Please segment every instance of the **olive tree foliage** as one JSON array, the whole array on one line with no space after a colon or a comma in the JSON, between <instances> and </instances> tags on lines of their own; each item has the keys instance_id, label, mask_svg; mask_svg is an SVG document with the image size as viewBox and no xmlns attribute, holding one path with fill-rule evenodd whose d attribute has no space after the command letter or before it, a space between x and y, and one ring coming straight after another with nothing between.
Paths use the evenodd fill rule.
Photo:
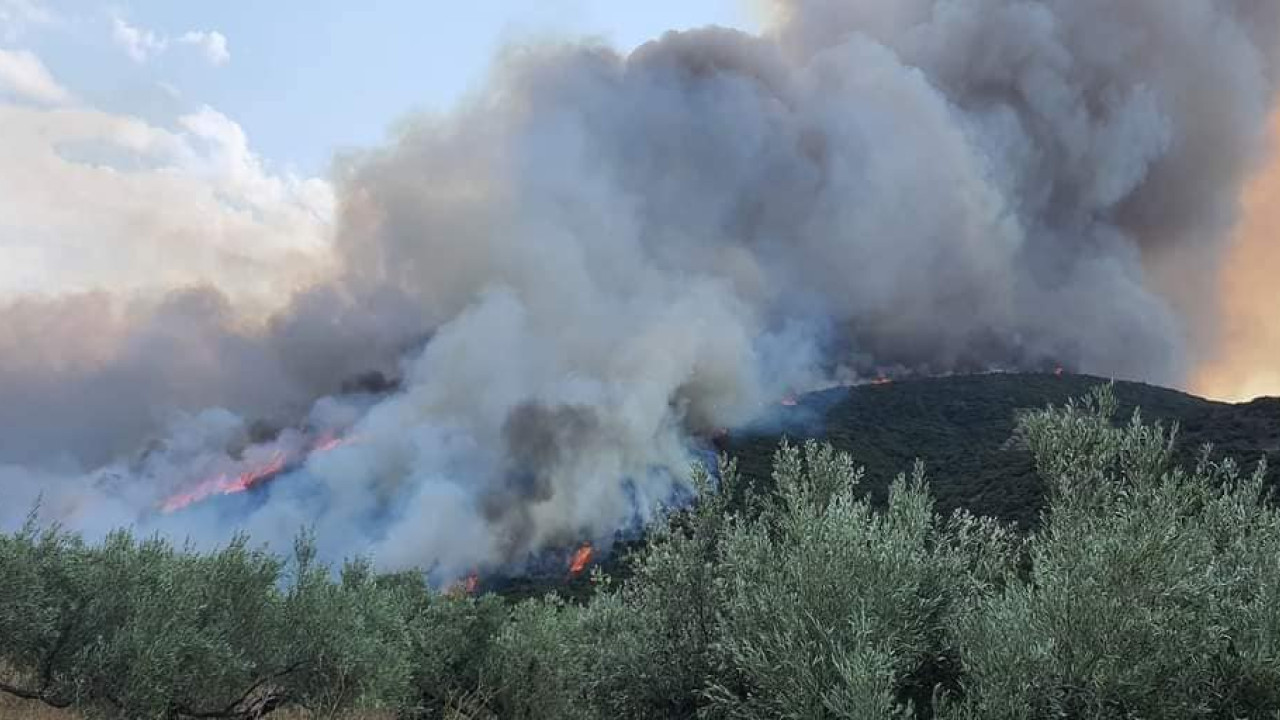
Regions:
<instances>
[{"instance_id":1,"label":"olive tree foliage","mask_svg":"<svg viewBox=\"0 0 1280 720\"><path fill-rule=\"evenodd\" d=\"M476 718L487 717L491 698L486 691L486 666L496 637L509 616L508 606L500 597L490 594L479 597L430 592L421 573L407 572L383 578L383 584L396 584L408 590L412 601L407 608L406 639L409 645L410 674L408 692L397 714L406 719Z\"/></svg>"},{"instance_id":2,"label":"olive tree foliage","mask_svg":"<svg viewBox=\"0 0 1280 720\"><path fill-rule=\"evenodd\" d=\"M303 537L291 562L249 547L243 537L212 553L178 548L161 539L140 540L120 531L93 547L56 528L40 529L30 521L20 532L0 537L0 691L59 707L72 707L87 718L155 719L212 718L247 720L293 704L308 707L323 716L354 705L394 701L408 669L400 595L379 590L366 563L349 563L336 581L331 570L316 563L312 542Z\"/></svg>"},{"instance_id":3,"label":"olive tree foliage","mask_svg":"<svg viewBox=\"0 0 1280 720\"><path fill-rule=\"evenodd\" d=\"M776 455L774 492L747 496L743 509L729 505L739 479L732 463L722 462L716 489L705 471L694 470L700 501L661 528L633 561L633 575L624 587L614 589L607 578L597 577L603 588L586 607L575 607L555 598L524 603L500 633L492 659L496 715L505 718L863 718L927 713L934 692L954 683L955 664L946 628L947 615L963 593L973 593L999 579L1017 552L1018 540L1001 526L961 514L946 523L936 518L920 471L895 483L888 508L873 508L857 491L861 475L848 455L811 441L801 448L785 444Z\"/></svg>"},{"instance_id":4,"label":"olive tree foliage","mask_svg":"<svg viewBox=\"0 0 1280 720\"><path fill-rule=\"evenodd\" d=\"M945 714L956 718L1275 718L1280 708L1280 514L1265 500L1262 471L1243 475L1232 461L1213 462L1207 447L1197 468L1172 468L1171 451L1176 432L1143 423L1139 414L1126 427L1113 424L1117 401L1106 387L1084 401L1025 415L1017 434L1031 452L1050 492L1050 509L1040 531L1030 540L1030 576L1018 579L1011 568L1007 582L956 616L954 630L967 673L965 701L953 704Z\"/></svg>"},{"instance_id":5,"label":"olive tree foliage","mask_svg":"<svg viewBox=\"0 0 1280 720\"><path fill-rule=\"evenodd\" d=\"M690 508L673 514L668 523L652 527L646 547L631 559L632 577L620 587L598 570L592 575L598 591L588 604L580 608L554 596L520 605L497 639L490 663L497 717L511 718L692 718L703 703L702 694L715 667L715 646L720 609L719 555L721 539L731 520L726 492L711 492L712 478L704 468L695 466L692 480L701 500ZM719 470L722 484L736 480L734 465L725 461Z\"/></svg>"},{"instance_id":6,"label":"olive tree foliage","mask_svg":"<svg viewBox=\"0 0 1280 720\"><path fill-rule=\"evenodd\" d=\"M811 441L800 447L784 444L775 457L775 496L757 501L754 516L733 519L721 548L720 609L716 643L720 672L708 687L708 715L733 718L884 718L927 714L934 694L955 685L955 661L948 626L953 607L1011 562L1017 550L1017 538L999 525L960 514L947 523L936 517L920 464L909 478L901 475L891 486L887 507L878 510L858 490L862 474L849 455Z\"/></svg>"},{"instance_id":7,"label":"olive tree foliage","mask_svg":"<svg viewBox=\"0 0 1280 720\"><path fill-rule=\"evenodd\" d=\"M702 695L708 681L717 672L719 625L726 598L722 564L724 541L736 517L729 502L739 478L735 464L723 458L714 480L703 466L695 466L691 479L699 501L656 530L645 549L634 559L631 578L618 593L617 602L631 614L603 625L620 639L603 658L595 676L607 717L692 717L703 703Z\"/></svg>"}]
</instances>

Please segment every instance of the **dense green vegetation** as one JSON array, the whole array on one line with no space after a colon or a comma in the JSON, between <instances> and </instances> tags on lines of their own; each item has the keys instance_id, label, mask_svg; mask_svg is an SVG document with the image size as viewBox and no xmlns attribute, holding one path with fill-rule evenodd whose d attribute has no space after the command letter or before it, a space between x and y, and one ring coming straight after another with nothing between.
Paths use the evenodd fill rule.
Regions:
<instances>
[{"instance_id":1,"label":"dense green vegetation","mask_svg":"<svg viewBox=\"0 0 1280 720\"><path fill-rule=\"evenodd\" d=\"M728 450L737 459L743 477L767 483L774 451L784 434L793 438L817 438L853 455L868 472L864 488L881 501L895 475L920 458L929 470L931 489L944 516L959 508L1032 528L1045 504L1045 486L1027 449L1009 443L1020 411L1065 403L1072 398L1082 397L1108 381L1090 376L1066 374L989 374L897 381L890 384L836 389L804 397L796 408L779 408L774 423L760 431L736 433ZM1280 484L1280 398L1268 398L1241 405L1213 402L1168 389L1138 383L1120 382L1113 384L1121 416L1129 417L1135 409L1180 428L1175 460L1181 464L1193 464L1202 445L1212 444L1218 454L1252 465L1265 458L1268 462L1267 485Z\"/></svg>"},{"instance_id":2,"label":"dense green vegetation","mask_svg":"<svg viewBox=\"0 0 1280 720\"><path fill-rule=\"evenodd\" d=\"M1280 718L1280 511L1266 500L1267 469L1247 472L1204 451L1186 455L1159 424L1119 423L1117 393L1105 388L1081 402L1012 416L998 451L1025 458L1044 498L1044 513L1023 527L961 510L939 512L937 471L921 465L887 483L860 468L863 459L816 440L776 447L767 483L724 461L715 484L706 472L695 473L700 501L655 529L630 559L625 583L594 572L594 594L580 604L552 595L518 602L430 593L417 573L377 576L359 562L334 573L318 565L305 537L287 562L237 543L218 553L191 552L121 534L93 548L64 533L33 527L0 538L0 690L75 708L89 718L247 718L295 704L326 714L350 707L392 707L404 718L1100 718ZM932 416L943 433L951 407ZM899 459L893 444L875 463Z\"/></svg>"}]
</instances>

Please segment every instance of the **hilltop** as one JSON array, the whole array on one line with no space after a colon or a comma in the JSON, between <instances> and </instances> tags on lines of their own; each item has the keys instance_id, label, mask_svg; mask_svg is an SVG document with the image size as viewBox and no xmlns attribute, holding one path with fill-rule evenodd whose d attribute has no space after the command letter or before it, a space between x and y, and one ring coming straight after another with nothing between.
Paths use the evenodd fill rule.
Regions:
<instances>
[{"instance_id":1,"label":"hilltop","mask_svg":"<svg viewBox=\"0 0 1280 720\"><path fill-rule=\"evenodd\" d=\"M988 374L902 380L889 383L834 389L799 397L796 406L779 408L769 427L743 430L731 436L727 450L737 460L743 476L758 484L768 478L773 453L781 439L820 438L849 453L866 469L865 489L880 498L898 473L909 471L916 459L924 461L930 485L942 514L961 507L1031 528L1044 504L1044 487L1033 469L1030 454L1010 443L1018 411L1067 403L1109 380L1085 375L992 373ZM1273 485L1280 482L1280 398L1265 398L1242 404L1215 402L1170 389L1140 383L1115 382L1115 392L1121 404L1121 420L1127 420L1138 407L1146 419L1179 425L1178 454L1181 461L1193 464L1204 444L1213 444L1215 457L1232 457L1247 468L1264 458L1269 461L1268 478Z\"/></svg>"}]
</instances>

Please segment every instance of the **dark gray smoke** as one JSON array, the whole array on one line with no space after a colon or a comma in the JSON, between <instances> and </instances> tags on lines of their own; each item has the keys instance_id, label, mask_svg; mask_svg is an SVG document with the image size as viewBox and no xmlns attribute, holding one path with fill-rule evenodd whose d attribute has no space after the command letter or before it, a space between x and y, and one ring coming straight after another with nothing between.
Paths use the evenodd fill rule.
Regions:
<instances>
[{"instance_id":1,"label":"dark gray smoke","mask_svg":"<svg viewBox=\"0 0 1280 720\"><path fill-rule=\"evenodd\" d=\"M539 505L554 505L558 494L573 494L577 487L560 487L566 465L572 463L580 448L600 444L603 439L596 436L600 428L593 407L563 405L552 408L535 402L527 402L516 406L507 417L502 430L507 467L500 486L485 494L482 500L482 511L487 523L498 529L497 534L509 557L527 549L536 531L533 509ZM578 538L570 535L561 541L568 544Z\"/></svg>"},{"instance_id":2,"label":"dark gray smoke","mask_svg":"<svg viewBox=\"0 0 1280 720\"><path fill-rule=\"evenodd\" d=\"M265 327L238 325L229 305L208 293L186 294L117 324L106 343L84 335L99 307L28 306L6 313L27 323L0 325L0 348L21 356L0 375L0 409L10 438L0 446L9 497L30 498L39 489L71 505L99 464L120 467L129 449L158 434L170 438L156 461L118 471L127 490L95 490L94 523L127 520L218 539L235 524L276 542L311 521L332 553L373 552L386 565L423 564L448 575L515 560L548 544L607 533L662 503L689 460L687 433L750 421L788 392L897 367L929 372L1064 364L1088 372L1179 385L1210 335L1214 309L1210 281L1246 175L1258 158L1280 71L1280 10L1273 0L775 0L773 23L761 37L717 28L667 35L625 56L596 45L543 45L506 50L485 87L449 116L413 118L390 145L346 159L339 170L341 278L307 292ZM189 467L243 466L228 450L251 418L293 416L358 439L272 484L264 502L229 520L202 505L178 520L139 514L159 494L191 482ZM326 396L366 369L402 378L390 396Z\"/></svg>"}]
</instances>

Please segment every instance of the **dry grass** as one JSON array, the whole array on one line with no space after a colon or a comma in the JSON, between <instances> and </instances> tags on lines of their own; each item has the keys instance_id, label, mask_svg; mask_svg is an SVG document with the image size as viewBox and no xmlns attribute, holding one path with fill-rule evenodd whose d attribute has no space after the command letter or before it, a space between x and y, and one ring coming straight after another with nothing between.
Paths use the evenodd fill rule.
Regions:
<instances>
[{"instance_id":1,"label":"dry grass","mask_svg":"<svg viewBox=\"0 0 1280 720\"><path fill-rule=\"evenodd\" d=\"M79 720L75 714L64 710L57 710L37 702L20 700L0 693L0 720ZM270 715L269 720L313 720L303 711L287 710ZM364 713L345 716L343 720L391 720L392 715L385 713Z\"/></svg>"},{"instance_id":2,"label":"dry grass","mask_svg":"<svg viewBox=\"0 0 1280 720\"><path fill-rule=\"evenodd\" d=\"M0 691L0 720L80 720L80 716L69 710L59 710L39 702L23 700ZM394 720L394 712L356 712L340 716L334 720ZM322 720L300 709L285 709L268 716L270 720ZM6 666L0 665L0 679L20 685Z\"/></svg>"},{"instance_id":3,"label":"dry grass","mask_svg":"<svg viewBox=\"0 0 1280 720\"><path fill-rule=\"evenodd\" d=\"M0 717L4 720L71 720L71 716L64 711L59 711L37 702L19 700L10 696L0 694Z\"/></svg>"}]
</instances>

